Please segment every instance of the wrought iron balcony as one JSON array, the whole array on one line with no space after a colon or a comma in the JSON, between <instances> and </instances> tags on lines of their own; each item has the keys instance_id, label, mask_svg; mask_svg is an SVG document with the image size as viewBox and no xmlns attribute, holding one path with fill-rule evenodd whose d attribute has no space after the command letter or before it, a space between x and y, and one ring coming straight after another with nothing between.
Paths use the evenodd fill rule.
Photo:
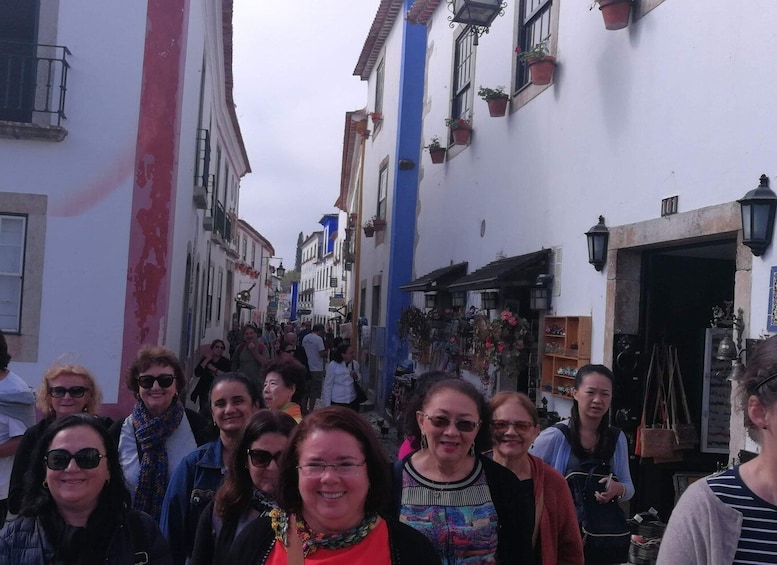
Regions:
<instances>
[{"instance_id":1,"label":"wrought iron balcony","mask_svg":"<svg viewBox=\"0 0 777 565\"><path fill-rule=\"evenodd\" d=\"M66 57L71 54L67 47L54 45L21 43L0 41L0 120L5 121L27 123L38 123L37 119L41 113L51 116L45 125L53 125L51 117L56 116L56 125L60 126L63 119L66 119L65 110L65 101L67 89L67 78L69 67Z\"/></svg>"}]
</instances>

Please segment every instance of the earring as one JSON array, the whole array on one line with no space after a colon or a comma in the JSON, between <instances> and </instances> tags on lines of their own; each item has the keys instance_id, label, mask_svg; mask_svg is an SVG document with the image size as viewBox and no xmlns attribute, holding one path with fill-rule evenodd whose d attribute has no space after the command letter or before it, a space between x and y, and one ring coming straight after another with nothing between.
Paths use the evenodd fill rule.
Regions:
<instances>
[{"instance_id":1,"label":"earring","mask_svg":"<svg viewBox=\"0 0 777 565\"><path fill-rule=\"evenodd\" d=\"M42 484L43 488L47 490L49 489L49 485L48 485L47 481L44 480Z\"/></svg>"},{"instance_id":2,"label":"earring","mask_svg":"<svg viewBox=\"0 0 777 565\"><path fill-rule=\"evenodd\" d=\"M422 434L420 440L420 449L424 450L428 448L429 447L428 442L426 435Z\"/></svg>"},{"instance_id":3,"label":"earring","mask_svg":"<svg viewBox=\"0 0 777 565\"><path fill-rule=\"evenodd\" d=\"M470 456L475 456L475 448L474 444L475 443L471 444L469 449L467 453Z\"/></svg>"}]
</instances>

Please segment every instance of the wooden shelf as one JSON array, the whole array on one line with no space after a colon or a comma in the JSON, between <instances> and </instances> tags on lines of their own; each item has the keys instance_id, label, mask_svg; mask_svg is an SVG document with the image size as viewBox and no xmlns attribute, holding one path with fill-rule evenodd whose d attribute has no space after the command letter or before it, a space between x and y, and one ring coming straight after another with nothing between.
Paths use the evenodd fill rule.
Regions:
<instances>
[{"instance_id":1,"label":"wooden shelf","mask_svg":"<svg viewBox=\"0 0 777 565\"><path fill-rule=\"evenodd\" d=\"M590 362L591 317L569 316L545 316L544 323L543 339L541 344L542 358L541 371L542 391L567 399L571 399L571 389L574 384L574 376L565 373L569 371L573 372ZM547 333L550 328L563 330L563 334Z\"/></svg>"}]
</instances>

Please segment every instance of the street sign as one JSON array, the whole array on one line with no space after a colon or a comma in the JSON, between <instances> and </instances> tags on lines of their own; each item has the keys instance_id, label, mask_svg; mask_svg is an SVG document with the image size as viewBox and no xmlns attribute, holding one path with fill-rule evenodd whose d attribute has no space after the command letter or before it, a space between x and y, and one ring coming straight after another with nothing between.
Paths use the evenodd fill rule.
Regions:
<instances>
[{"instance_id":1,"label":"street sign","mask_svg":"<svg viewBox=\"0 0 777 565\"><path fill-rule=\"evenodd\" d=\"M312 310L310 309L298 309L297 312L298 315L310 315L312 312Z\"/></svg>"},{"instance_id":2,"label":"street sign","mask_svg":"<svg viewBox=\"0 0 777 565\"><path fill-rule=\"evenodd\" d=\"M342 307L346 305L346 303L345 299L346 298L334 296L336 297L330 297L329 302L330 310L330 312L332 307Z\"/></svg>"}]
</instances>

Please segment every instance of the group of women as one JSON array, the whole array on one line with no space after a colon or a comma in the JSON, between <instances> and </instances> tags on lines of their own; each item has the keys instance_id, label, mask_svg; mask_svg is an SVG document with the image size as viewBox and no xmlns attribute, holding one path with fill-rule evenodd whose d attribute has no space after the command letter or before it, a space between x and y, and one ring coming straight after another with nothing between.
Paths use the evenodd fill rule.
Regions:
<instances>
[{"instance_id":1,"label":"group of women","mask_svg":"<svg viewBox=\"0 0 777 565\"><path fill-rule=\"evenodd\" d=\"M498 392L488 405L473 384L438 374L429 375L410 404L406 420L410 451L390 467L371 425L348 406L324 407L299 420L288 410L295 384L284 380L284 358L268 363L264 391L242 373L222 372L214 376L208 396L214 426L204 425L201 415L184 409L180 396L186 385L179 361L165 348L142 348L127 374L127 385L136 395L136 403L129 417L112 424L97 415L101 393L89 371L77 365L61 365L45 374L38 401L45 418L27 432L20 445L9 498L10 510L20 515L0 533L0 564L93 563L206 564L219 563L453 563L584 564L583 547L572 498L563 477L585 454L597 454L607 437L613 375L604 365L589 365L578 370L568 434L553 426L541 432L535 404L518 392ZM777 338L768 339L757 351L740 382L741 406L752 434L762 445L761 454L750 462L692 485L676 507L659 555L659 563L704 563L773 562L774 487L777 416ZM634 491L627 466L625 437L620 434L610 461L614 474L596 496L600 504L631 497Z\"/></svg>"}]
</instances>

